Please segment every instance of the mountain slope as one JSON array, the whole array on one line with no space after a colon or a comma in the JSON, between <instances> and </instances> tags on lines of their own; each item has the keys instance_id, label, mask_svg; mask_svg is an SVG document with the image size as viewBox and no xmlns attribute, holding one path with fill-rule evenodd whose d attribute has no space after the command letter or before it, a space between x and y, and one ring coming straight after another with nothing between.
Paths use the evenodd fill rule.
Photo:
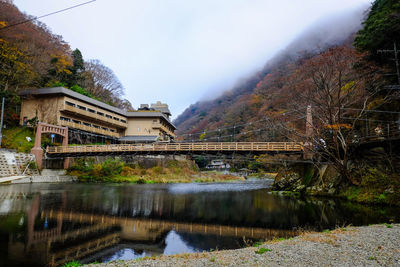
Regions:
<instances>
[{"instance_id":1,"label":"mountain slope","mask_svg":"<svg viewBox=\"0 0 400 267\"><path fill-rule=\"evenodd\" d=\"M351 44L355 33L361 28L361 24L364 18L367 7L363 7L343 14L318 21L302 34L295 39L289 46L278 54L266 64L264 68L244 81L240 82L233 88L214 100L208 101L198 102L188 107L174 122L178 128L178 134L185 139L191 139L196 140L208 137L209 140L241 140L263 138L254 134L249 135L253 127L258 128L256 123L251 128L240 125L261 120L267 115L266 109L271 108L269 104L271 103L275 106L279 106L284 99L283 97L275 97L280 95L279 90L271 90L267 93L275 96L273 102L270 98L267 105L266 99L260 92L260 88L268 86L271 81L271 77L283 76L287 74L292 65L304 58L308 58L331 47L346 44ZM223 129L233 125L239 125L233 129ZM206 134L218 130L218 135L214 134ZM275 79L273 83L279 83L279 79ZM263 89L263 94L267 91ZM285 105L281 105L282 110Z\"/></svg>"}]
</instances>

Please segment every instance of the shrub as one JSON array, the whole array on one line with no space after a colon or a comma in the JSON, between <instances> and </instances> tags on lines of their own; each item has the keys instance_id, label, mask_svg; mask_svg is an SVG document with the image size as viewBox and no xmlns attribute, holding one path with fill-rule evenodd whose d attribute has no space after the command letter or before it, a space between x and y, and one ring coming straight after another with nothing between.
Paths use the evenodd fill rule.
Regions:
<instances>
[{"instance_id":1,"label":"shrub","mask_svg":"<svg viewBox=\"0 0 400 267\"><path fill-rule=\"evenodd\" d=\"M94 164L92 170L92 172L93 176L98 177L100 177L102 174L102 165L100 164Z\"/></svg>"},{"instance_id":2,"label":"shrub","mask_svg":"<svg viewBox=\"0 0 400 267\"><path fill-rule=\"evenodd\" d=\"M126 177L135 175L137 173L135 169L131 167L127 166L124 166L122 169L121 174L122 176L126 176Z\"/></svg>"},{"instance_id":3,"label":"shrub","mask_svg":"<svg viewBox=\"0 0 400 267\"><path fill-rule=\"evenodd\" d=\"M94 161L93 159L79 158L75 160L73 165L69 168L69 171L77 171L88 172L92 172L94 166Z\"/></svg>"},{"instance_id":4,"label":"shrub","mask_svg":"<svg viewBox=\"0 0 400 267\"><path fill-rule=\"evenodd\" d=\"M108 177L120 174L124 166L125 165L123 161L122 161L118 158L114 159L110 158L105 161L102 164L101 174L106 177Z\"/></svg>"},{"instance_id":5,"label":"shrub","mask_svg":"<svg viewBox=\"0 0 400 267\"><path fill-rule=\"evenodd\" d=\"M389 176L379 169L375 167L369 167L367 168L366 168L362 176L361 186L386 186L389 182Z\"/></svg>"}]
</instances>

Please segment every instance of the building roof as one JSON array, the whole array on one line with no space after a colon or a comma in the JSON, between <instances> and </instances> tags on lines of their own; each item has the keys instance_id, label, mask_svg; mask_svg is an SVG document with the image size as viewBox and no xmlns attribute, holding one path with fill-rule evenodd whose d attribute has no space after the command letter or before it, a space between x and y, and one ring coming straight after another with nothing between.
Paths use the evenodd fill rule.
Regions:
<instances>
[{"instance_id":1,"label":"building roof","mask_svg":"<svg viewBox=\"0 0 400 267\"><path fill-rule=\"evenodd\" d=\"M20 96L41 95L65 95L87 103L90 104L100 107L106 110L114 112L120 115L126 116L126 112L120 109L104 103L100 101L94 99L83 95L66 88L62 87L54 87L52 88L46 88L36 89L24 90L19 93Z\"/></svg>"},{"instance_id":2,"label":"building roof","mask_svg":"<svg viewBox=\"0 0 400 267\"><path fill-rule=\"evenodd\" d=\"M145 111L127 112L123 110L104 103L100 101L94 99L83 95L66 88L62 87L55 87L51 88L45 88L24 90L19 93L20 96L43 95L65 95L70 97L87 103L93 105L129 118L139 117L143 118L150 117L157 117L164 118L172 127L176 128L165 114L162 113L162 111Z\"/></svg>"},{"instance_id":3,"label":"building roof","mask_svg":"<svg viewBox=\"0 0 400 267\"><path fill-rule=\"evenodd\" d=\"M154 142L158 140L159 136L125 136L120 138L119 137L119 141L126 142Z\"/></svg>"}]
</instances>

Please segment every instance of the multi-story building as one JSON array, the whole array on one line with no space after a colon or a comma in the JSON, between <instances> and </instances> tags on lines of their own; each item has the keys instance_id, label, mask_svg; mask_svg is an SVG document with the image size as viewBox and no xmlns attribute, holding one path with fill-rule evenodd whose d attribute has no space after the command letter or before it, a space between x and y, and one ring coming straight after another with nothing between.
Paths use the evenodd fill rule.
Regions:
<instances>
[{"instance_id":1,"label":"multi-story building","mask_svg":"<svg viewBox=\"0 0 400 267\"><path fill-rule=\"evenodd\" d=\"M144 142L167 141L173 140L175 136L174 131L177 128L169 121L170 112L167 104L163 104L159 102L146 109L141 108L136 111L127 112L91 98L62 87L55 87L21 91L20 95L22 99L20 121L20 125L26 125L30 119L37 118L39 121L60 126L67 126L71 131L84 136L99 136L108 139L121 142Z\"/></svg>"}]
</instances>

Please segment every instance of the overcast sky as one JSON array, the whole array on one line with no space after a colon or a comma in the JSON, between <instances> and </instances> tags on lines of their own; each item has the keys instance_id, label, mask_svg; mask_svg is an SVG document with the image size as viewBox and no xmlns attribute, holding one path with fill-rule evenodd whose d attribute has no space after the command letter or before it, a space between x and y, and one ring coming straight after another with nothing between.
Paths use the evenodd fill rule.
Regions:
<instances>
[{"instance_id":1,"label":"overcast sky","mask_svg":"<svg viewBox=\"0 0 400 267\"><path fill-rule=\"evenodd\" d=\"M158 100L168 103L175 119L187 107L198 100L218 96L220 92L229 89L238 80L258 70L277 52L287 45L316 20L371 3L371 0L209 0L98 0L94 3L42 19L55 34L62 35L65 41L69 43L72 49L79 48L85 59L98 59L113 70L126 89L126 97L136 109L141 103L153 103ZM14 0L15 4L23 11L31 15L38 16L84 2L86 0Z\"/></svg>"}]
</instances>

